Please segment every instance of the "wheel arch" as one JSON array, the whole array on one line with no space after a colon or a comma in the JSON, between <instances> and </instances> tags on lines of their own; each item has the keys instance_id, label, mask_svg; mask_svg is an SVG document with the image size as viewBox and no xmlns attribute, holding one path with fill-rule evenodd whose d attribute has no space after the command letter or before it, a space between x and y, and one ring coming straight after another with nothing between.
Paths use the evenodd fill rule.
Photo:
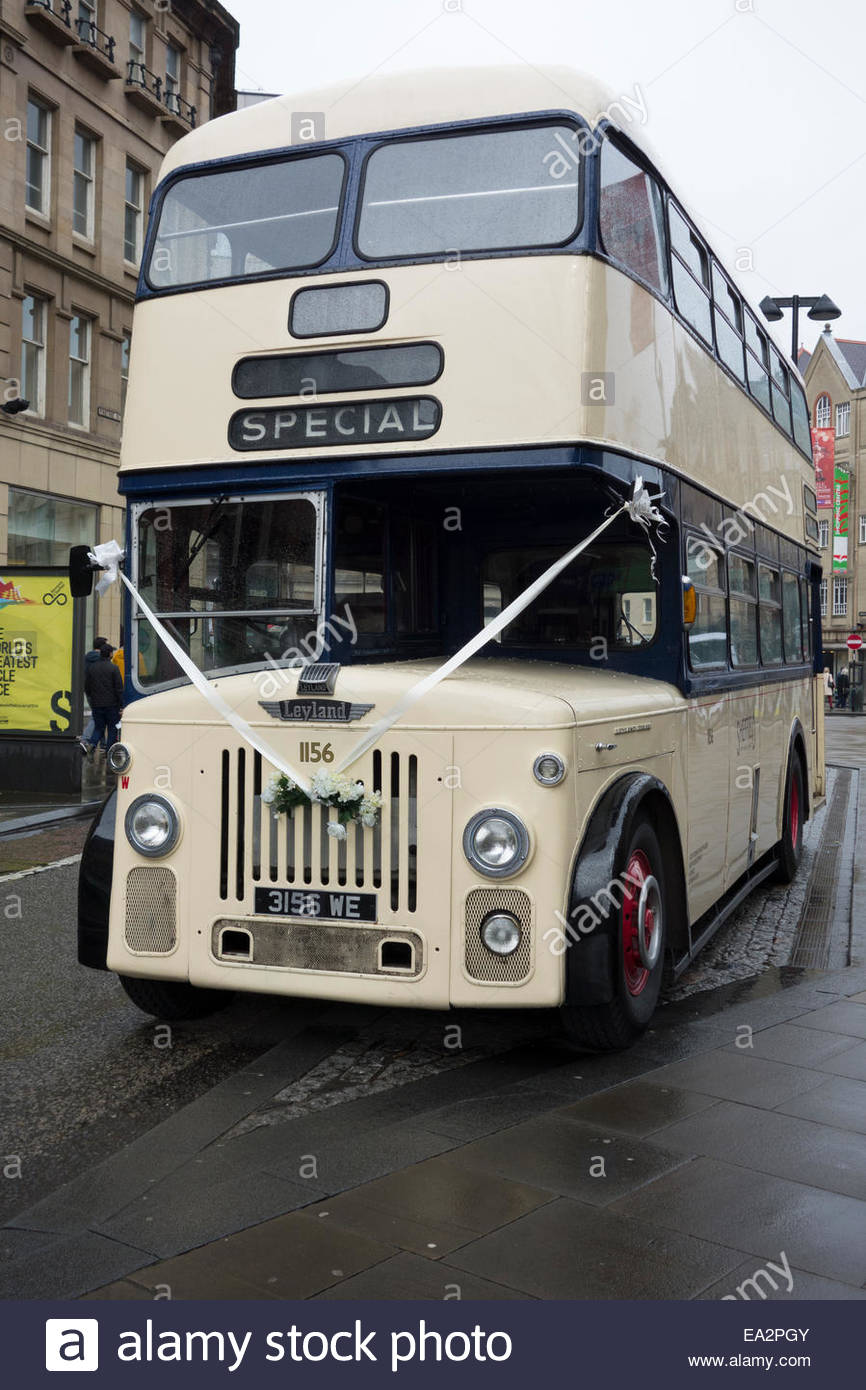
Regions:
<instances>
[{"instance_id":1,"label":"wheel arch","mask_svg":"<svg viewBox=\"0 0 866 1390\"><path fill-rule=\"evenodd\" d=\"M575 858L572 873L565 930L578 920L582 908L589 911L591 903L620 877L624 866L618 862L638 817L648 813L654 828L658 829L667 882L675 890L669 893L672 928L667 939L667 953L679 955L688 950L688 913L682 844L672 799L666 786L656 777L647 773L630 771L603 788L591 812ZM614 927L619 915L610 913L587 935L580 935L573 926L567 938L565 996L569 1005L591 1005L609 1003L615 996L615 980Z\"/></svg>"},{"instance_id":2,"label":"wheel arch","mask_svg":"<svg viewBox=\"0 0 866 1390\"><path fill-rule=\"evenodd\" d=\"M83 848L78 881L77 956L80 964L99 970L107 970L107 956L117 795L114 790L102 805L92 824Z\"/></svg>"},{"instance_id":3,"label":"wheel arch","mask_svg":"<svg viewBox=\"0 0 866 1390\"><path fill-rule=\"evenodd\" d=\"M792 758L798 755L801 760L803 776L802 783L804 806L803 821L808 820L811 815L811 803L809 781L809 768L806 738L800 719L795 716L789 734L787 754L780 778L778 793L777 822L778 834L780 838L783 832L787 787Z\"/></svg>"}]
</instances>

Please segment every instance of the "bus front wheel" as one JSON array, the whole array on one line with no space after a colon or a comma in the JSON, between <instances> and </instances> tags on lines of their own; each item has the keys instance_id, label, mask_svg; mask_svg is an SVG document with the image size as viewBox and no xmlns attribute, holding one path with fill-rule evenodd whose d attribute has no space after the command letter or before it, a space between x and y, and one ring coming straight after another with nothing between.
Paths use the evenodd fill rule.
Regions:
<instances>
[{"instance_id":1,"label":"bus front wheel","mask_svg":"<svg viewBox=\"0 0 866 1390\"><path fill-rule=\"evenodd\" d=\"M225 1007L233 997L231 991L200 989L185 982L165 981L119 975L118 979L127 996L141 1011L158 1019L169 1021L193 1020L205 1017Z\"/></svg>"},{"instance_id":2,"label":"bus front wheel","mask_svg":"<svg viewBox=\"0 0 866 1390\"><path fill-rule=\"evenodd\" d=\"M610 1002L598 1005L564 1006L561 1011L566 1038L575 1046L602 1051L621 1050L631 1045L646 1028L656 1007L663 978L668 910L668 897L664 858L655 831L648 820L640 820L631 833L620 876L621 905L612 924L615 978L613 996Z\"/></svg>"}]
</instances>

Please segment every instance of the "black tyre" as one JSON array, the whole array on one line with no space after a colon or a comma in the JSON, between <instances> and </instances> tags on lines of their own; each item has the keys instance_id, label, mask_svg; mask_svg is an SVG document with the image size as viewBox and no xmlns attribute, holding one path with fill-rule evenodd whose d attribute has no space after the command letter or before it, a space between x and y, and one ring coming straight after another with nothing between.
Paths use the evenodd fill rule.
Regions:
<instances>
[{"instance_id":1,"label":"black tyre","mask_svg":"<svg viewBox=\"0 0 866 1390\"><path fill-rule=\"evenodd\" d=\"M130 1000L143 1012L156 1018L169 1021L192 1020L205 1017L226 1007L233 997L232 992L197 988L185 982L165 981L118 975L119 982Z\"/></svg>"},{"instance_id":2,"label":"black tyre","mask_svg":"<svg viewBox=\"0 0 866 1390\"><path fill-rule=\"evenodd\" d=\"M790 762L786 781L782 835L777 850L777 868L773 881L788 885L794 878L802 858L803 848L803 813L805 804L803 764L798 752L793 752Z\"/></svg>"},{"instance_id":3,"label":"black tyre","mask_svg":"<svg viewBox=\"0 0 866 1390\"><path fill-rule=\"evenodd\" d=\"M612 932L615 949L615 995L609 1003L592 1006L564 1006L561 1011L563 1026L568 1040L576 1046L602 1051L620 1050L629 1047L645 1029L655 1011L663 978L668 917L668 890L664 859L656 834L648 820L639 820L633 829L621 862L620 881L625 890L620 908L611 912L611 919L597 930L607 929ZM643 930L645 955L641 955L638 934ZM654 962L648 968L645 956Z\"/></svg>"}]
</instances>

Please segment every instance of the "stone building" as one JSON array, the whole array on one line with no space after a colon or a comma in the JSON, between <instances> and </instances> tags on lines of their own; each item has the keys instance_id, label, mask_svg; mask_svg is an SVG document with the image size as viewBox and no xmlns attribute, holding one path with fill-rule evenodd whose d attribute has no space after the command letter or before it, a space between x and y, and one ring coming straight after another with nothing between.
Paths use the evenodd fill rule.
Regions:
<instances>
[{"instance_id":1,"label":"stone building","mask_svg":"<svg viewBox=\"0 0 866 1390\"><path fill-rule=\"evenodd\" d=\"M0 403L26 398L30 409L18 414L0 413L0 564L65 564L70 544L123 537L123 519L116 483L134 298L148 205L161 160L171 145L194 125L234 109L238 22L214 0L13 0L0 0ZM120 625L119 597L115 592L88 606L87 640L100 631L117 644Z\"/></svg>"},{"instance_id":2,"label":"stone building","mask_svg":"<svg viewBox=\"0 0 866 1390\"><path fill-rule=\"evenodd\" d=\"M804 378L813 429L830 431L835 465L848 473L848 522L845 564L834 553L833 506L822 505L819 494L819 539L822 550L822 618L825 663L836 676L851 663L846 641L850 634L859 632L866 639L866 442L866 342L834 337L827 326L811 354L801 350L798 363Z\"/></svg>"}]
</instances>

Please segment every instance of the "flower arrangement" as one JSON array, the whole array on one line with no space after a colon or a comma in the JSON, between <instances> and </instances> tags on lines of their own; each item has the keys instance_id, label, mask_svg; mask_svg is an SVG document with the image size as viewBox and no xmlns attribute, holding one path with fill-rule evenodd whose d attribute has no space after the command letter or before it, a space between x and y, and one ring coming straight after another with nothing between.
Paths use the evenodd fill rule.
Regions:
<instances>
[{"instance_id":1,"label":"flower arrangement","mask_svg":"<svg viewBox=\"0 0 866 1390\"><path fill-rule=\"evenodd\" d=\"M271 807L275 816L292 811L296 807L311 802L338 809L337 821L329 820L326 829L331 837L340 840L347 839L347 825L354 822L373 829L378 823L383 801L381 792L365 790L364 784L342 774L319 771L312 776L308 795L285 773L273 775L261 795L262 801Z\"/></svg>"}]
</instances>

